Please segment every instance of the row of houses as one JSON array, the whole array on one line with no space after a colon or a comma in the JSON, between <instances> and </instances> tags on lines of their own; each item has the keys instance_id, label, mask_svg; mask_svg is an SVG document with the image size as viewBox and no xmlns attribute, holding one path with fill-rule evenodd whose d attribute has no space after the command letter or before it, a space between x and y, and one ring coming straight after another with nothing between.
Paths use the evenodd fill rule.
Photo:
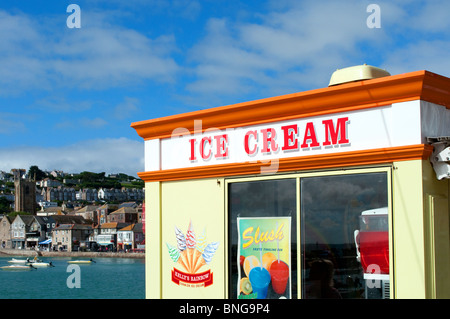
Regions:
<instances>
[{"instance_id":1,"label":"row of houses","mask_svg":"<svg viewBox=\"0 0 450 319\"><path fill-rule=\"evenodd\" d=\"M13 218L6 216L1 217L0 224L0 243L2 248L68 251L88 250L93 251L125 251L143 248L145 241L142 218L137 209L129 207L121 207L115 210L116 206L104 205L98 206L85 207L69 214L60 213L43 215L18 215Z\"/></svg>"},{"instance_id":2,"label":"row of houses","mask_svg":"<svg viewBox=\"0 0 450 319\"><path fill-rule=\"evenodd\" d=\"M88 188L77 190L75 188L69 187L58 186L56 187L47 187L42 189L40 194L43 201L96 201L100 200L107 201L139 201L144 200L145 195L144 193L144 189L138 188L130 188L122 187L121 189L109 188L102 188L98 189Z\"/></svg>"},{"instance_id":3,"label":"row of houses","mask_svg":"<svg viewBox=\"0 0 450 319\"><path fill-rule=\"evenodd\" d=\"M44 216L65 214L68 215L74 215L81 216L87 220L91 220L95 226L110 222L131 223L141 223L143 219L143 204L139 204L135 202L125 202L120 204L113 204L109 203L101 205L87 205L79 207L68 208L69 204L61 206L43 208L42 210L37 212L37 215Z\"/></svg>"}]
</instances>

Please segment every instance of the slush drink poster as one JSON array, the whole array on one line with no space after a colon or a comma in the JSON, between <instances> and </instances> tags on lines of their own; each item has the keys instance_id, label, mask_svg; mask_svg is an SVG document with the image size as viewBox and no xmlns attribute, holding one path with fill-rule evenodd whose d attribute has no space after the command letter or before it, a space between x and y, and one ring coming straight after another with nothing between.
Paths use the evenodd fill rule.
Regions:
<instances>
[{"instance_id":1,"label":"slush drink poster","mask_svg":"<svg viewBox=\"0 0 450 319\"><path fill-rule=\"evenodd\" d=\"M237 218L238 232L239 236L238 245L238 298L243 299L266 299L291 298L291 276L290 239L291 217L262 217L260 218Z\"/></svg>"}]
</instances>

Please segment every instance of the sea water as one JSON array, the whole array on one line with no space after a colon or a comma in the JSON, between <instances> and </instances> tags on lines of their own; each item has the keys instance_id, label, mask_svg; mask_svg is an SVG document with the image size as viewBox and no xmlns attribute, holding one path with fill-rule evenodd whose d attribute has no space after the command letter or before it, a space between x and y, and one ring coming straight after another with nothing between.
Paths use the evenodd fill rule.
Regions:
<instances>
[{"instance_id":1,"label":"sea water","mask_svg":"<svg viewBox=\"0 0 450 319\"><path fill-rule=\"evenodd\" d=\"M90 258L50 257L39 257L46 262L52 262L54 267L39 268L27 271L7 271L0 268L0 299L145 299L145 264L144 259L128 258L92 258L96 263L86 264L68 264L69 260ZM7 261L13 259L9 257L0 257L0 267L13 265ZM26 259L26 257L14 257L18 259Z\"/></svg>"}]
</instances>

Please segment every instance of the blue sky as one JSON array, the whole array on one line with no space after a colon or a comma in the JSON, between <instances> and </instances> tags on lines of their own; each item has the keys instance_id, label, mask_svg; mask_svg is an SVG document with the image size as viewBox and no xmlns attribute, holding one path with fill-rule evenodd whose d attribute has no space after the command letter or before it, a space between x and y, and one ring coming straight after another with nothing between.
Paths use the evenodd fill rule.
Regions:
<instances>
[{"instance_id":1,"label":"blue sky","mask_svg":"<svg viewBox=\"0 0 450 319\"><path fill-rule=\"evenodd\" d=\"M366 63L387 69L392 75L424 69L450 77L450 0L429 1L409 0L388 1L332 0L311 1L291 0L244 1L222 0L135 0L131 1L113 0L23 0L18 1L2 1L0 5L0 170L8 171L12 168L29 168L32 164L47 170L59 169L68 172L90 171L112 173L124 172L133 175L144 169L143 141L130 126L132 122L262 98L326 87L333 71L339 68ZM66 22L70 14L66 10L71 3L79 5L81 12L81 28L68 28ZM369 28L367 8L371 3L379 5L381 28Z\"/></svg>"}]
</instances>

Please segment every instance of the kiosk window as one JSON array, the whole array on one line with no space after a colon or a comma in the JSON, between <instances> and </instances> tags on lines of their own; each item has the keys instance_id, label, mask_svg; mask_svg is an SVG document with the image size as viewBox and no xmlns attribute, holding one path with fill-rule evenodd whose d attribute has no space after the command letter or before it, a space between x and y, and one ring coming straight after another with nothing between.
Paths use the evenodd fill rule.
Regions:
<instances>
[{"instance_id":1,"label":"kiosk window","mask_svg":"<svg viewBox=\"0 0 450 319\"><path fill-rule=\"evenodd\" d=\"M273 179L239 180L228 183L228 260L229 298L260 298L264 299L279 298L356 298L373 299L390 298L389 219L388 171L367 172L356 172L347 174L311 175L292 175ZM301 242L297 244L297 236Z\"/></svg>"},{"instance_id":2,"label":"kiosk window","mask_svg":"<svg viewBox=\"0 0 450 319\"><path fill-rule=\"evenodd\" d=\"M364 298L368 299L389 298L389 243L388 220L388 182L386 173L370 173L366 174L341 175L300 178L300 209L302 272L302 298Z\"/></svg>"},{"instance_id":3,"label":"kiosk window","mask_svg":"<svg viewBox=\"0 0 450 319\"><path fill-rule=\"evenodd\" d=\"M297 298L297 272L296 197L296 178L284 179L230 183L228 188L229 230L229 298L250 298L267 299L284 297L289 298Z\"/></svg>"}]
</instances>

